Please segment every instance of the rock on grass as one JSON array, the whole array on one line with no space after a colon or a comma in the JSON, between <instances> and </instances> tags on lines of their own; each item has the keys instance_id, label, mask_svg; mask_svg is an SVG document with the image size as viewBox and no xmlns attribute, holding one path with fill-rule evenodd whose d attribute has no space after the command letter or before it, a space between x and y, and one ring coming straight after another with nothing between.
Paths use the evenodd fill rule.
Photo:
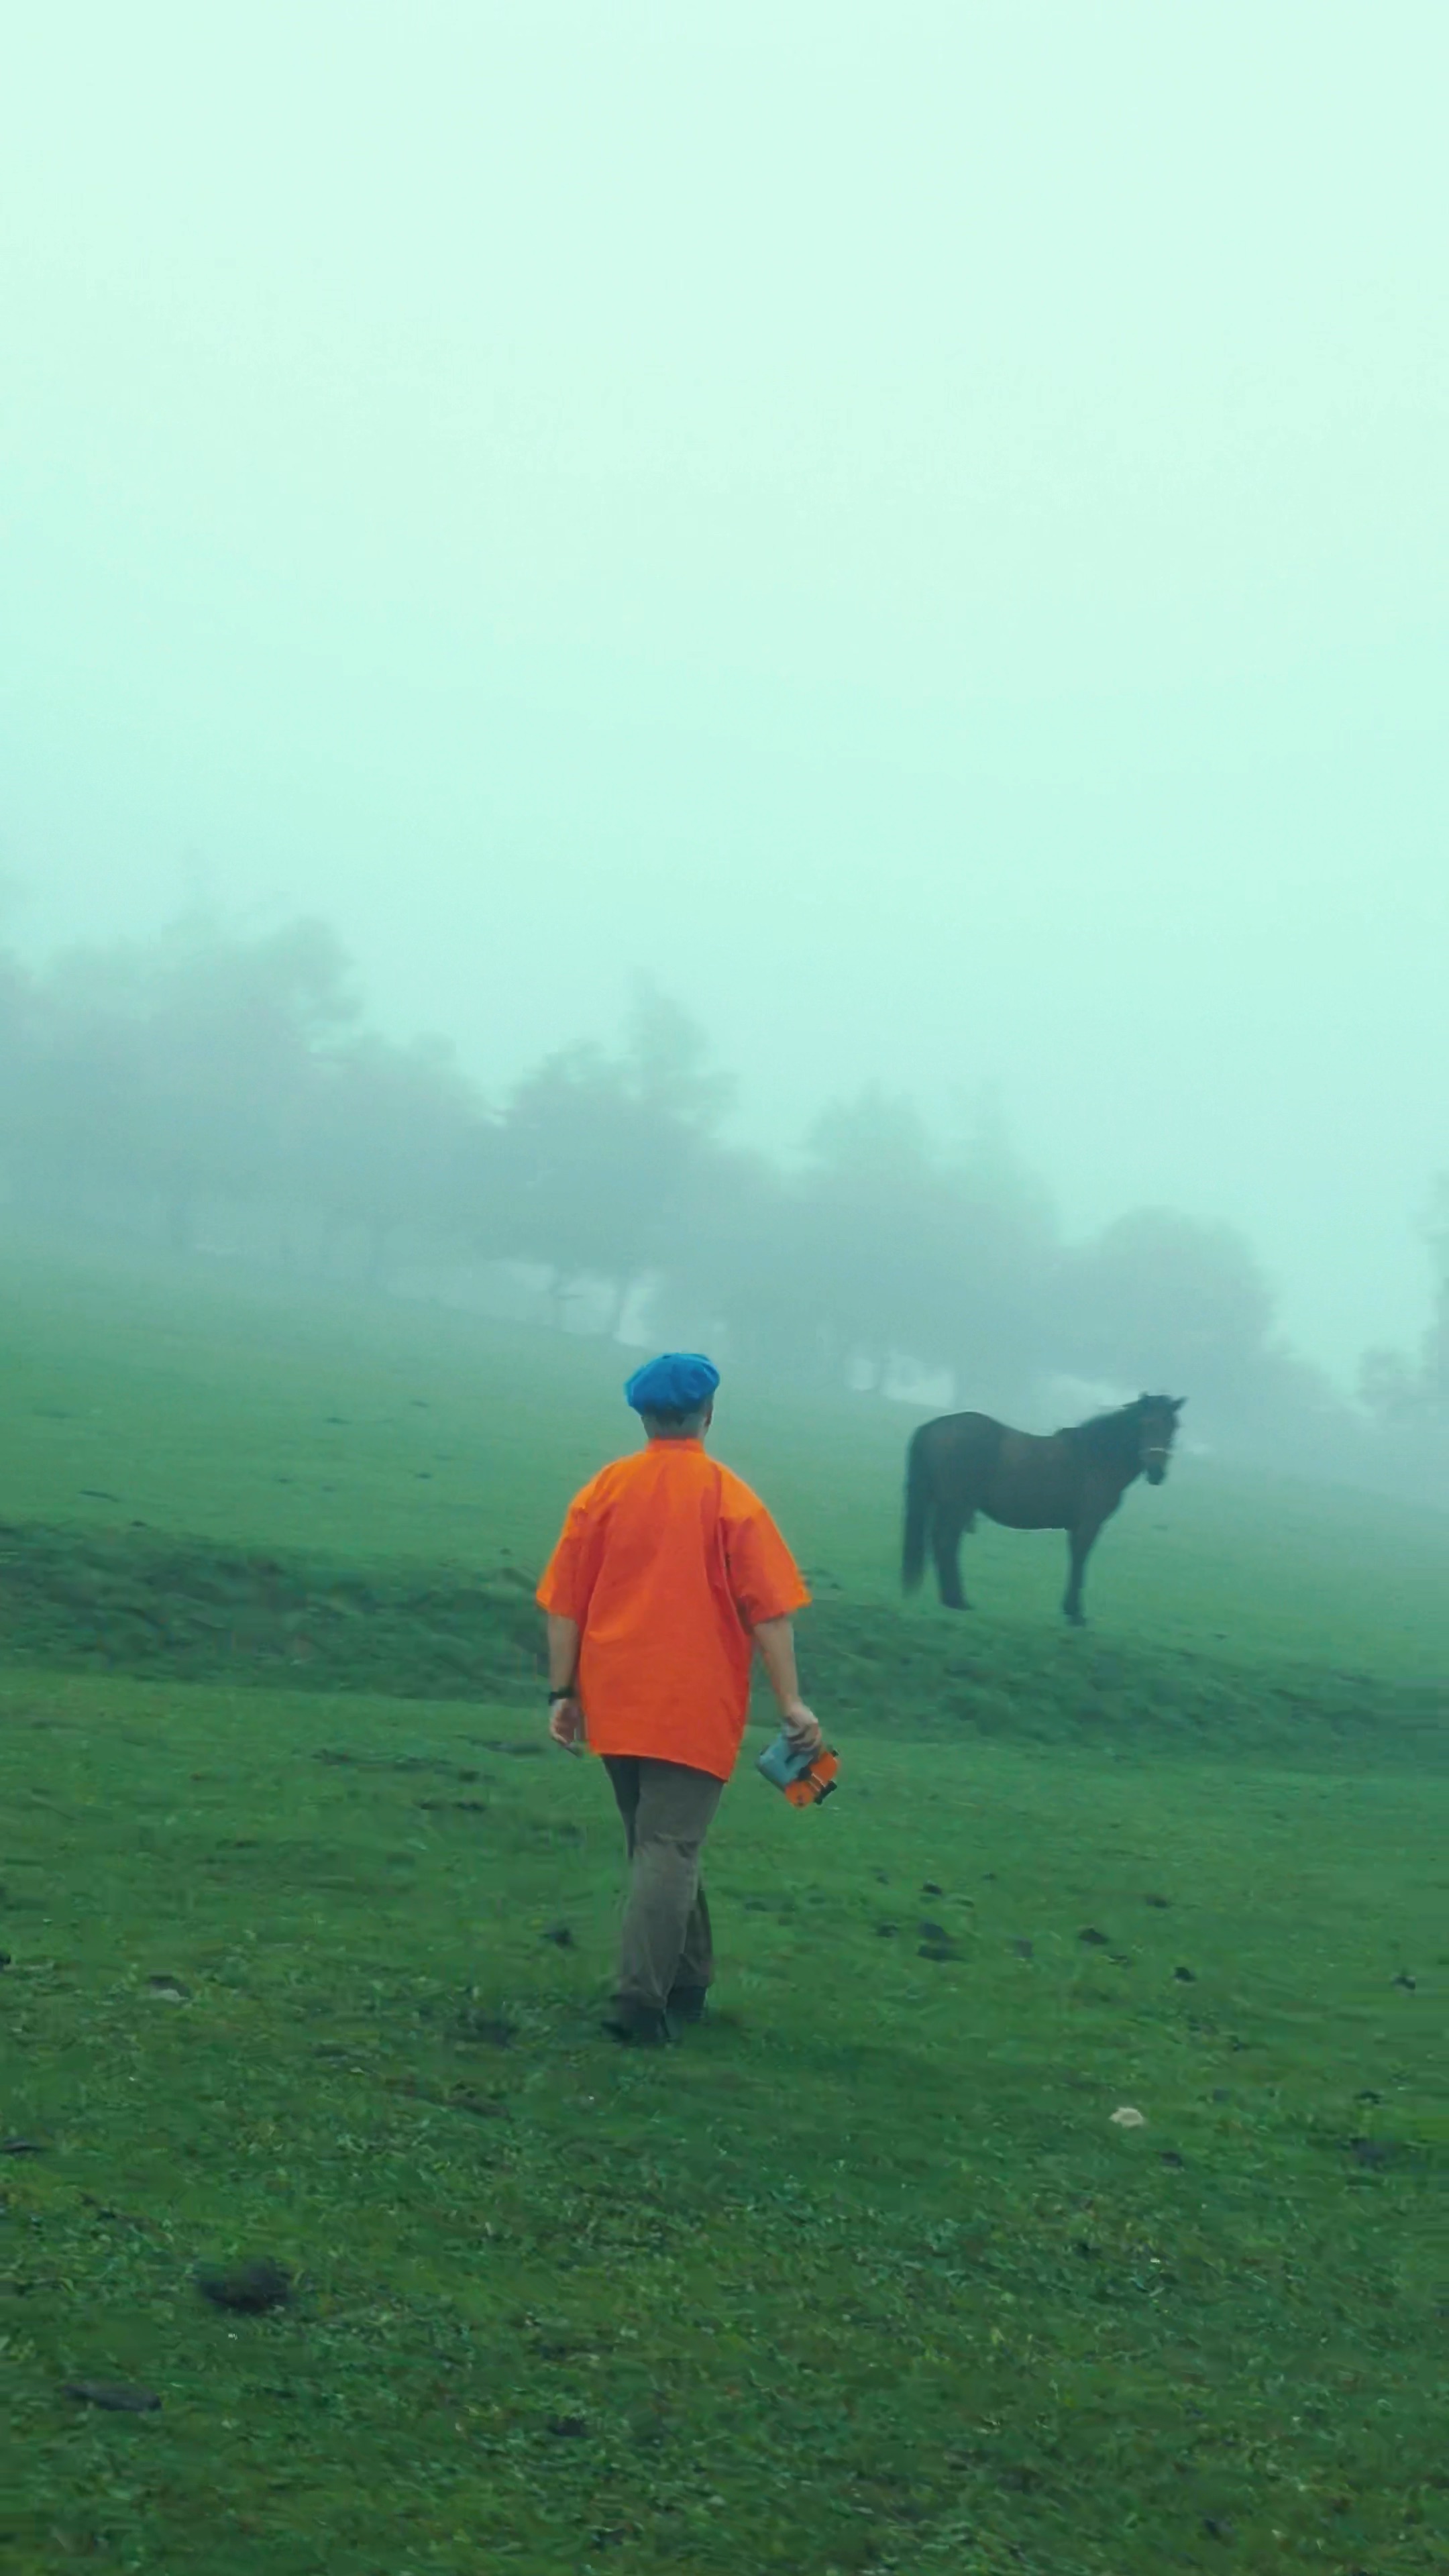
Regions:
<instances>
[{"instance_id":1,"label":"rock on grass","mask_svg":"<svg viewBox=\"0 0 1449 2576\"><path fill-rule=\"evenodd\" d=\"M255 2314L267 2313L289 2304L292 2294L292 2281L286 2269L266 2259L221 2270L206 2270L196 2276L201 2295L214 2305L232 2312Z\"/></svg>"},{"instance_id":2,"label":"rock on grass","mask_svg":"<svg viewBox=\"0 0 1449 2576\"><path fill-rule=\"evenodd\" d=\"M144 2388L116 2383L81 2381L66 2384L65 2394L76 2402L94 2406L106 2411L142 2414L160 2411L163 2402L157 2394Z\"/></svg>"}]
</instances>

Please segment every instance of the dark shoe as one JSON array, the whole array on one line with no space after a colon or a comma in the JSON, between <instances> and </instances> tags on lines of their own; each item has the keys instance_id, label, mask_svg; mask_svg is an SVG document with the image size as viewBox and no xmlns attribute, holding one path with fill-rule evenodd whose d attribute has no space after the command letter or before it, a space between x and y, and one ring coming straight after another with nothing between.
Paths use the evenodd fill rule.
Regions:
<instances>
[{"instance_id":1,"label":"dark shoe","mask_svg":"<svg viewBox=\"0 0 1449 2576\"><path fill-rule=\"evenodd\" d=\"M708 1990L705 1986L679 1985L671 1990L667 2003L667 2011L670 2017L683 2023L696 2024L704 2018Z\"/></svg>"},{"instance_id":2,"label":"dark shoe","mask_svg":"<svg viewBox=\"0 0 1449 2576\"><path fill-rule=\"evenodd\" d=\"M625 2045L658 2046L669 2044L673 2036L666 2014L662 2011L617 2004L606 2017L603 2026L607 2033Z\"/></svg>"}]
</instances>

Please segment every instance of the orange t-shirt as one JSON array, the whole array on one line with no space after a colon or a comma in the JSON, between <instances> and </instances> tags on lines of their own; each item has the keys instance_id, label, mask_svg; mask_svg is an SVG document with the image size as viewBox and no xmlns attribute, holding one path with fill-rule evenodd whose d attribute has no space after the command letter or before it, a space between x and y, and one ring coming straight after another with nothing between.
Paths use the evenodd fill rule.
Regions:
<instances>
[{"instance_id":1,"label":"orange t-shirt","mask_svg":"<svg viewBox=\"0 0 1449 2576\"><path fill-rule=\"evenodd\" d=\"M545 1611L577 1621L581 1630L579 1688L589 1743L599 1753L671 1760L727 1780L734 1766L747 1717L754 1626L807 1605L810 1595L768 1511L742 1481L707 1455L699 1439L651 1440L645 1449L604 1468L575 1498L536 1597Z\"/></svg>"}]
</instances>

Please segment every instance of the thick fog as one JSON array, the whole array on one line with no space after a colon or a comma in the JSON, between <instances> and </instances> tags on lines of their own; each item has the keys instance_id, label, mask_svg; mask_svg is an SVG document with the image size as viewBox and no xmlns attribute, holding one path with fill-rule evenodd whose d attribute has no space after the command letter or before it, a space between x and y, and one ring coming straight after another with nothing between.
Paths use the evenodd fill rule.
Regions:
<instances>
[{"instance_id":1,"label":"thick fog","mask_svg":"<svg viewBox=\"0 0 1449 2576\"><path fill-rule=\"evenodd\" d=\"M616 1048L641 975L694 1016L738 1091L721 1138L819 1180L821 1116L871 1086L917 1104L948 1163L998 1150L1047 1186L1052 1259L1144 1208L1241 1229L1277 1290L1276 1333L1349 1389L1369 1345L1418 1349L1434 1299L1423 1221L1449 1152L1444 600L1449 597L1442 142L1444 23L1439 7L1069 5L592 5L160 6L52 9L9 31L0 136L8 247L4 271L3 936L55 999L55 952L138 937L207 905L253 939L309 914L333 923L384 1033L441 1032L493 1108L552 1051L590 1037ZM786 1191L785 1234L820 1210Z\"/></svg>"}]
</instances>

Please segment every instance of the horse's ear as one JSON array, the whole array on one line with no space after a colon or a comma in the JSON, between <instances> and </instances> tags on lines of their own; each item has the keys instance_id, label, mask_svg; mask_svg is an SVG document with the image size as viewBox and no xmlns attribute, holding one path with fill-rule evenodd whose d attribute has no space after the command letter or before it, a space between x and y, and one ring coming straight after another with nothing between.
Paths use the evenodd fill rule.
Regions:
<instances>
[{"instance_id":1,"label":"horse's ear","mask_svg":"<svg viewBox=\"0 0 1449 2576\"><path fill-rule=\"evenodd\" d=\"M1171 1401L1173 1413L1180 1415L1185 1405L1186 1399L1173 1399Z\"/></svg>"}]
</instances>

